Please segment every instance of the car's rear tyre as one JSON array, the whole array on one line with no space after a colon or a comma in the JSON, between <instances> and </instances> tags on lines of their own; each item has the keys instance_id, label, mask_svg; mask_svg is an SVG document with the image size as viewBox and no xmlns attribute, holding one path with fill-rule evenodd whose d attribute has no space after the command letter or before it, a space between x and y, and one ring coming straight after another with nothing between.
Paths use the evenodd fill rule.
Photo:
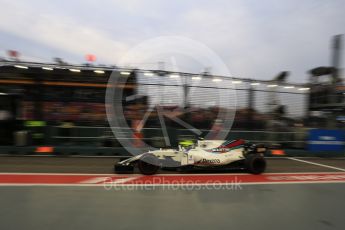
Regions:
<instances>
[{"instance_id":1,"label":"car's rear tyre","mask_svg":"<svg viewBox=\"0 0 345 230\"><path fill-rule=\"evenodd\" d=\"M115 164L114 169L115 173L122 174L124 174L133 173L134 169L133 165L127 165Z\"/></svg>"},{"instance_id":2,"label":"car's rear tyre","mask_svg":"<svg viewBox=\"0 0 345 230\"><path fill-rule=\"evenodd\" d=\"M138 168L141 173L145 175L151 175L156 174L160 167L159 165L159 161L158 158L153 155L144 155L143 158L142 156L138 162Z\"/></svg>"},{"instance_id":3,"label":"car's rear tyre","mask_svg":"<svg viewBox=\"0 0 345 230\"><path fill-rule=\"evenodd\" d=\"M252 154L248 155L245 161L245 166L248 171L253 174L260 174L264 172L266 168L266 161L264 157L257 154Z\"/></svg>"}]
</instances>

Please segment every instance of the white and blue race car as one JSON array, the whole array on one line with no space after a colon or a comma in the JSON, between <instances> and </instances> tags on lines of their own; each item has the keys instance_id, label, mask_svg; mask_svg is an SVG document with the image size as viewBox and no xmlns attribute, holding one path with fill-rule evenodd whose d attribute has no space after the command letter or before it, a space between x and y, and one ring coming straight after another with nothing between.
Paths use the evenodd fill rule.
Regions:
<instances>
[{"instance_id":1,"label":"white and blue race car","mask_svg":"<svg viewBox=\"0 0 345 230\"><path fill-rule=\"evenodd\" d=\"M196 143L187 147L180 145L178 149L162 149L150 151L143 153L121 161L115 164L115 173L126 173L133 172L135 166L137 166L140 172L145 175L152 175L158 172L159 169L189 169L226 169L230 168L243 169L254 174L260 174L264 172L266 168L266 162L264 155L266 148L259 145L247 143L243 140L233 140L229 141L219 140L200 140Z\"/></svg>"}]
</instances>

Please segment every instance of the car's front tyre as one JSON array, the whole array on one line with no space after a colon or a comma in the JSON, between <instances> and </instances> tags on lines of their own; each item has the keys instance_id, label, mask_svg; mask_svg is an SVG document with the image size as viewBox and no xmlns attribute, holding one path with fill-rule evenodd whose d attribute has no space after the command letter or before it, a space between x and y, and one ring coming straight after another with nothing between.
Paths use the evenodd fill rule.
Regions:
<instances>
[{"instance_id":1,"label":"car's front tyre","mask_svg":"<svg viewBox=\"0 0 345 230\"><path fill-rule=\"evenodd\" d=\"M138 164L138 168L141 173L145 175L152 175L156 173L160 169L159 162L158 158L156 156L152 155L145 155L139 159Z\"/></svg>"}]
</instances>

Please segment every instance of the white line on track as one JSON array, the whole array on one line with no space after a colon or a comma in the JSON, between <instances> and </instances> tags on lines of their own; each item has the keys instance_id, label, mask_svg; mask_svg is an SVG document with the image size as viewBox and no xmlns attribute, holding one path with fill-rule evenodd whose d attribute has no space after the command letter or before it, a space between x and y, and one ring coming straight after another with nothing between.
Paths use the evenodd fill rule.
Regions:
<instances>
[{"instance_id":1,"label":"white line on track","mask_svg":"<svg viewBox=\"0 0 345 230\"><path fill-rule=\"evenodd\" d=\"M345 172L345 169L331 166L323 164L313 162L300 159L289 157L288 159L296 161L305 163L314 165L327 168L338 170L344 172Z\"/></svg>"},{"instance_id":2,"label":"white line on track","mask_svg":"<svg viewBox=\"0 0 345 230\"><path fill-rule=\"evenodd\" d=\"M177 187L187 187L191 186L200 187L204 187L208 188L214 185L218 188L221 186L230 186L234 185L231 182L227 183L217 183L213 184L207 183L200 183L172 184L118 184L112 185L114 188L119 187L131 187L131 188L135 187L139 188L152 187L171 187L175 189ZM34 183L30 184L10 183L4 183L0 185L0 187L29 187L33 186L34 187L66 187L105 187L105 184L46 184ZM239 183L240 186L253 185L268 185L303 184L340 184L345 183L345 181L289 181L285 182L243 182ZM216 190L218 189L213 189Z\"/></svg>"},{"instance_id":3,"label":"white line on track","mask_svg":"<svg viewBox=\"0 0 345 230\"><path fill-rule=\"evenodd\" d=\"M103 182L104 182L108 179L110 178L108 177L94 177L86 180L84 180L78 183L87 184L97 184Z\"/></svg>"},{"instance_id":4,"label":"white line on track","mask_svg":"<svg viewBox=\"0 0 345 230\"><path fill-rule=\"evenodd\" d=\"M0 172L0 175L55 175L64 176L62 175L70 176L68 175L77 176L105 176L114 177L119 176L128 178L129 177L140 177L145 175L139 174L102 174L96 173L98 174L86 173L32 173L22 172L24 173L18 172ZM226 175L230 176L243 175L253 175L249 173L231 173L233 172L225 173L220 173L214 172L216 173L159 173L152 176L222 176ZM344 173L345 169L338 168L334 168L339 170L343 172L327 172L322 171L318 172L274 172L264 173L261 175L269 175L282 174L286 175L293 174L333 174L340 173L340 174Z\"/></svg>"},{"instance_id":5,"label":"white line on track","mask_svg":"<svg viewBox=\"0 0 345 230\"><path fill-rule=\"evenodd\" d=\"M131 177L119 179L114 179L116 180L110 183L111 184L117 184L115 185L120 184L124 184L124 183L132 181L141 177L142 176L133 176Z\"/></svg>"},{"instance_id":6,"label":"white line on track","mask_svg":"<svg viewBox=\"0 0 345 230\"><path fill-rule=\"evenodd\" d=\"M294 157L292 158L305 159L324 159L326 158L315 156L297 156L299 157ZM264 158L269 159L288 159L292 157L287 156L267 156ZM345 157L331 157L328 159L334 159L345 160Z\"/></svg>"}]
</instances>

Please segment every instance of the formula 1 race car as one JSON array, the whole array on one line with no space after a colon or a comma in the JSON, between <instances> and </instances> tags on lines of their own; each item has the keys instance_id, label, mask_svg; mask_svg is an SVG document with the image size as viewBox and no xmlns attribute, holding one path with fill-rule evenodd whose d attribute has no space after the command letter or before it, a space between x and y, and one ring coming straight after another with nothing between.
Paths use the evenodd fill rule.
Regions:
<instances>
[{"instance_id":1,"label":"formula 1 race car","mask_svg":"<svg viewBox=\"0 0 345 230\"><path fill-rule=\"evenodd\" d=\"M265 146L247 143L243 140L222 141L218 140L200 140L195 144L188 146L179 145L179 149L160 149L146 152L121 161L115 164L115 173L132 173L136 165L140 172L145 175L153 175L160 169L172 168L184 170L182 169L215 169L220 168L224 169L233 168L244 169L253 174L259 174L264 172L266 168L266 161L264 157L266 150Z\"/></svg>"}]
</instances>

